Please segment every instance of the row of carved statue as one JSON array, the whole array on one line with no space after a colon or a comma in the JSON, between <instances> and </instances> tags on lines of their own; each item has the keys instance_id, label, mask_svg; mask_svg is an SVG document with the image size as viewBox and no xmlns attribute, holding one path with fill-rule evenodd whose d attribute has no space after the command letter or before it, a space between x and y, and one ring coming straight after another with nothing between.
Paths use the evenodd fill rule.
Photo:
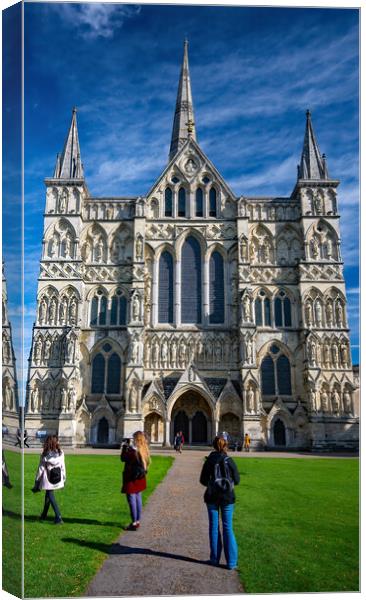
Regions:
<instances>
[{"instance_id":1,"label":"row of carved statue","mask_svg":"<svg viewBox=\"0 0 366 600\"><path fill-rule=\"evenodd\" d=\"M63 326L67 325L74 326L77 324L78 314L78 300L75 295L63 294L59 299L57 292L49 290L40 297L38 305L38 324L41 325Z\"/></svg>"},{"instance_id":2,"label":"row of carved statue","mask_svg":"<svg viewBox=\"0 0 366 600\"><path fill-rule=\"evenodd\" d=\"M3 381L2 392L2 404L3 410L10 411L16 411L15 392L14 385L7 379Z\"/></svg>"},{"instance_id":3,"label":"row of carved statue","mask_svg":"<svg viewBox=\"0 0 366 600\"><path fill-rule=\"evenodd\" d=\"M340 340L337 338L318 340L315 336L311 336L307 341L306 346L306 351L310 366L320 368L332 368L337 369L350 367L350 362L349 343L345 338Z\"/></svg>"},{"instance_id":4,"label":"row of carved statue","mask_svg":"<svg viewBox=\"0 0 366 600\"><path fill-rule=\"evenodd\" d=\"M161 368L184 368L190 363L195 362L195 364L210 367L215 366L219 368L232 366L238 363L239 357L239 343L236 337L231 337L219 334L205 336L197 335L180 335L173 334L160 337L153 335L148 335L145 340L144 345L144 363L146 368L158 369Z\"/></svg>"},{"instance_id":5,"label":"row of carved statue","mask_svg":"<svg viewBox=\"0 0 366 600\"><path fill-rule=\"evenodd\" d=\"M345 311L345 303L343 299L339 297L336 298L330 297L322 299L318 296L314 297L310 296L305 301L305 323L308 328L317 327L321 328L325 327L332 328L343 328L346 326Z\"/></svg>"},{"instance_id":6,"label":"row of carved statue","mask_svg":"<svg viewBox=\"0 0 366 600\"><path fill-rule=\"evenodd\" d=\"M77 394L74 385L70 383L64 382L56 386L52 383L47 381L42 384L36 384L29 390L28 401L28 413L33 414L44 412L55 413L61 412L66 413L74 412L76 408L76 398Z\"/></svg>"},{"instance_id":7,"label":"row of carved statue","mask_svg":"<svg viewBox=\"0 0 366 600\"><path fill-rule=\"evenodd\" d=\"M33 345L33 365L54 366L66 364L73 364L79 360L79 355L76 335L72 333L66 334L58 334L57 332L52 335L48 334L44 335L40 333L35 337Z\"/></svg>"},{"instance_id":8,"label":"row of carved statue","mask_svg":"<svg viewBox=\"0 0 366 600\"><path fill-rule=\"evenodd\" d=\"M309 392L309 406L311 411L314 412L331 413L336 415L345 414L351 415L353 412L352 392L348 386L344 386L343 392L338 384L333 385L332 390L327 384L323 384L319 390L311 389Z\"/></svg>"},{"instance_id":9,"label":"row of carved statue","mask_svg":"<svg viewBox=\"0 0 366 600\"><path fill-rule=\"evenodd\" d=\"M12 351L11 342L8 336L5 331L3 331L2 340L2 360L3 364L9 364L13 362L13 356Z\"/></svg>"}]
</instances>

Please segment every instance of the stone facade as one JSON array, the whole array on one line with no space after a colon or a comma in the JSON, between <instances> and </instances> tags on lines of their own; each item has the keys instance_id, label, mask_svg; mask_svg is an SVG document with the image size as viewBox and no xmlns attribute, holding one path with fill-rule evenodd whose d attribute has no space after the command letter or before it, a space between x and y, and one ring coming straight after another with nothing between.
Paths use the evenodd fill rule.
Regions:
<instances>
[{"instance_id":1,"label":"stone facade","mask_svg":"<svg viewBox=\"0 0 366 600\"><path fill-rule=\"evenodd\" d=\"M290 197L236 197L197 143L186 44L175 113L169 164L148 193L138 197L91 198L89 194L81 162L75 109L63 154L58 157L53 177L47 179L43 247L38 287L38 310L34 326L27 390L26 426L31 444L36 444L38 431L58 432L63 444L83 446L88 444L115 445L137 429L145 429L153 443L171 445L176 430L183 429L188 443L207 444L218 430L227 430L235 440L248 431L254 448L277 447L322 449L358 446L358 409L355 403L356 386L352 369L340 240L337 195L338 181L329 177L325 157L320 154L308 112L304 143L296 184Z\"/></svg>"},{"instance_id":2,"label":"stone facade","mask_svg":"<svg viewBox=\"0 0 366 600\"><path fill-rule=\"evenodd\" d=\"M2 274L2 414L3 436L6 441L15 442L17 438L17 431L19 427L19 411L18 388L16 368L16 361L13 346L11 325L8 315L8 304L7 287L4 272L4 265L3 263Z\"/></svg>"}]
</instances>

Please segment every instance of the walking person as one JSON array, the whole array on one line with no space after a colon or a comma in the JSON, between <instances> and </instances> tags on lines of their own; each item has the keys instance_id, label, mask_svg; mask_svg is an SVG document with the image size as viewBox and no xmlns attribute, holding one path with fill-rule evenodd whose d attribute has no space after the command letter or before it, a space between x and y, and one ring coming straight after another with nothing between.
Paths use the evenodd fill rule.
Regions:
<instances>
[{"instance_id":1,"label":"walking person","mask_svg":"<svg viewBox=\"0 0 366 600\"><path fill-rule=\"evenodd\" d=\"M138 431L133 434L132 444L130 438L123 441L121 452L121 461L125 463L125 467L123 473L123 483L121 492L126 494L131 516L131 523L123 529L131 531L135 531L139 528L142 509L142 491L146 489L146 474L151 461L147 439L143 432Z\"/></svg>"},{"instance_id":2,"label":"walking person","mask_svg":"<svg viewBox=\"0 0 366 600\"><path fill-rule=\"evenodd\" d=\"M181 441L180 432L177 432L174 439L174 448L176 452L178 452L180 448L181 445Z\"/></svg>"},{"instance_id":3,"label":"walking person","mask_svg":"<svg viewBox=\"0 0 366 600\"><path fill-rule=\"evenodd\" d=\"M244 440L244 447L246 452L249 452L250 448L251 439L249 434L247 433L245 433Z\"/></svg>"},{"instance_id":4,"label":"walking person","mask_svg":"<svg viewBox=\"0 0 366 600\"><path fill-rule=\"evenodd\" d=\"M13 486L10 481L10 479L5 457L4 450L2 450L2 484L3 486L9 488L7 489L11 489Z\"/></svg>"},{"instance_id":5,"label":"walking person","mask_svg":"<svg viewBox=\"0 0 366 600\"><path fill-rule=\"evenodd\" d=\"M50 504L55 514L54 523L58 525L63 523L60 511L54 495L54 491L63 488L66 480L66 472L64 454L60 447L57 435L48 435L45 440L36 477L34 486L32 490L34 493L45 489L45 498L43 511L39 520L46 520Z\"/></svg>"},{"instance_id":6,"label":"walking person","mask_svg":"<svg viewBox=\"0 0 366 600\"><path fill-rule=\"evenodd\" d=\"M185 439L182 431L180 431L179 434L180 441L178 449L179 453L182 453L182 451Z\"/></svg>"},{"instance_id":7,"label":"walking person","mask_svg":"<svg viewBox=\"0 0 366 600\"><path fill-rule=\"evenodd\" d=\"M228 436L224 433L216 436L213 443L214 450L207 458L203 466L200 477L200 483L207 488L204 495L204 500L207 506L209 522L210 563L218 567L220 561L221 553L223 547L228 570L237 568L238 551L232 523L235 500L234 486L240 482L240 476L235 463L227 454L228 450ZM222 524L222 538L220 530L220 512Z\"/></svg>"}]
</instances>

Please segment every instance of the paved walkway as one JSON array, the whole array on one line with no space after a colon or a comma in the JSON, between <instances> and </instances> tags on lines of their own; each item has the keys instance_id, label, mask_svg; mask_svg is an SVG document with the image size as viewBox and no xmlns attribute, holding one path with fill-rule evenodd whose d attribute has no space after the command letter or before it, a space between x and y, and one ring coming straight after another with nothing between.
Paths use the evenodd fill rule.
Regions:
<instances>
[{"instance_id":1,"label":"paved walkway","mask_svg":"<svg viewBox=\"0 0 366 600\"><path fill-rule=\"evenodd\" d=\"M90 584L86 592L86 596L128 596L240 594L244 592L236 571L230 571L223 567L213 567L205 562L209 557L207 512L203 500L204 489L197 480L202 466L203 452L187 452L177 455L173 465L164 480L151 495L143 513L141 526L138 531L123 533L115 544L111 545L110 554Z\"/></svg>"}]
</instances>

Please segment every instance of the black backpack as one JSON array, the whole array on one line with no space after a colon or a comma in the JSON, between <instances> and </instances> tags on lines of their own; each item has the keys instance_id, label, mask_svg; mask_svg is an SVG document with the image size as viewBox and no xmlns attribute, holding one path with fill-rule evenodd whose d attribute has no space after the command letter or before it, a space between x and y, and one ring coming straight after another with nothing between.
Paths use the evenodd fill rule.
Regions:
<instances>
[{"instance_id":1,"label":"black backpack","mask_svg":"<svg viewBox=\"0 0 366 600\"><path fill-rule=\"evenodd\" d=\"M215 463L213 475L211 477L208 485L208 489L210 494L219 499L229 492L233 490L234 486L228 462L228 457L224 457L224 458Z\"/></svg>"},{"instance_id":2,"label":"black backpack","mask_svg":"<svg viewBox=\"0 0 366 600\"><path fill-rule=\"evenodd\" d=\"M131 467L131 475L133 480L143 479L147 473L141 460L138 458L136 462L132 463Z\"/></svg>"},{"instance_id":3,"label":"black backpack","mask_svg":"<svg viewBox=\"0 0 366 600\"><path fill-rule=\"evenodd\" d=\"M57 484L61 482L61 467L53 467L48 471L47 469L47 475L49 482L53 485Z\"/></svg>"}]
</instances>

